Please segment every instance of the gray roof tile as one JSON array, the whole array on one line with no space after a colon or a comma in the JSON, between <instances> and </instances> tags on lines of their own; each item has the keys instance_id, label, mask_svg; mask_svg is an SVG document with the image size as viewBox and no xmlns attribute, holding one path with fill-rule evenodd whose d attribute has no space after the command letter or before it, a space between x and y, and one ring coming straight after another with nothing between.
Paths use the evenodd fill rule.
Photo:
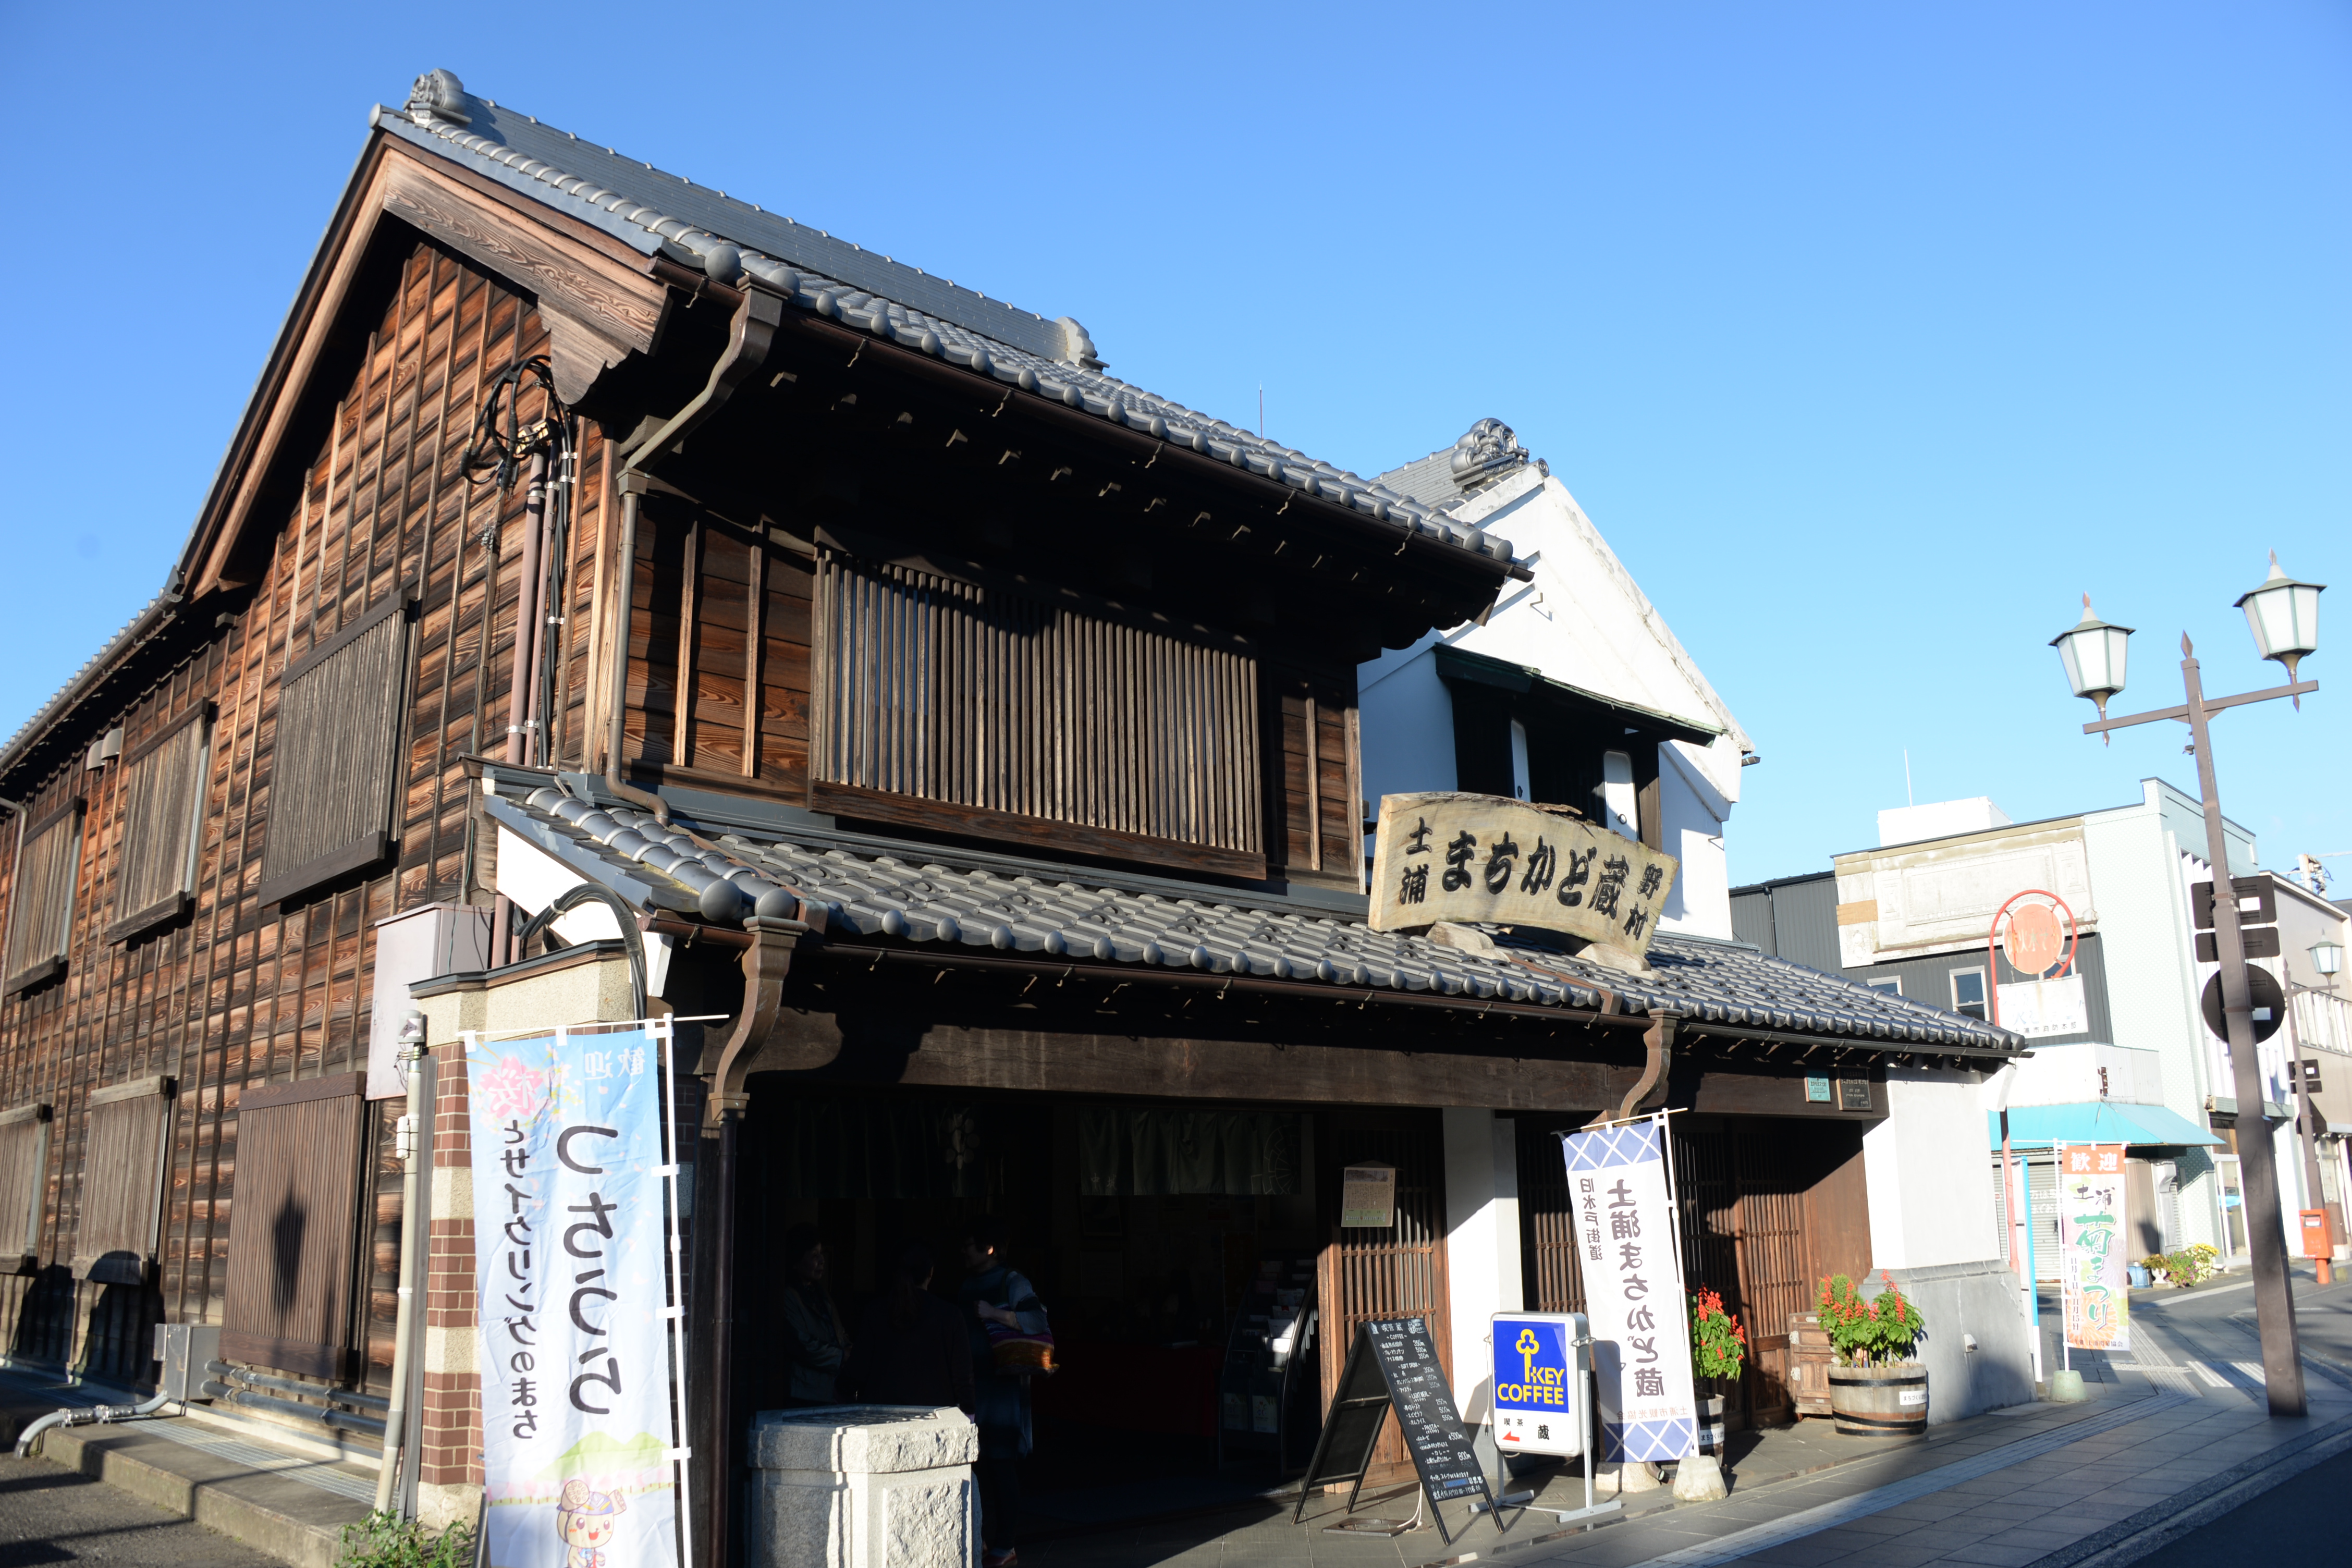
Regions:
<instances>
[{"instance_id":1,"label":"gray roof tile","mask_svg":"<svg viewBox=\"0 0 2352 1568\"><path fill-rule=\"evenodd\" d=\"M787 838L720 833L702 850L687 832L625 806L598 809L545 785L518 800L503 793L486 803L490 813L586 875L609 883L625 875L647 891L639 901L679 910L698 910L702 889L725 878L756 902L765 893L806 900L833 932L1362 987L1592 1010L1612 992L1624 1012L1672 1010L1695 1020L1840 1039L1986 1050L2021 1049L2020 1037L1745 946L1658 933L1649 952L1653 977L1625 975L1498 932L1496 954L1475 953L1306 907L1287 910L1088 885L1080 868L1059 880L798 844Z\"/></svg>"}]
</instances>

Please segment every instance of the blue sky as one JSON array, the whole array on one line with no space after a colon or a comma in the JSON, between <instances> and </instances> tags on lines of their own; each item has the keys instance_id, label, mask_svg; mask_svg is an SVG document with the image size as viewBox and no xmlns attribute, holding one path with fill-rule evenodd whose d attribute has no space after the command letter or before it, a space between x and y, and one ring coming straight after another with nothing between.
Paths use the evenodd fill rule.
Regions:
<instances>
[{"instance_id":1,"label":"blue sky","mask_svg":"<svg viewBox=\"0 0 2352 1568\"><path fill-rule=\"evenodd\" d=\"M2331 593L2315 697L2218 721L2224 802L2281 867L2298 850L2350 851L2352 536L2352 311L2344 285L2352 218L2352 10L2327 5L925 7L687 11L578 5L522 17L474 10L0 5L0 48L12 61L12 230L0 271L10 364L0 402L16 451L5 521L15 568L0 630L0 730L32 711L161 585L364 135L366 108L441 65L485 96L1044 313L1083 320L1116 374L1236 422L1253 422L1263 384L1269 435L1368 474L1446 444L1480 416L1504 417L1570 487L1747 726L1760 753L1728 836L1735 879L1800 874L1874 839L1874 811L1904 801L1906 748L1918 800L1988 794L2018 820L2132 801L2147 773L2194 787L2179 726L2147 726L2099 747L2046 646L2091 591L2106 618L2141 627L2122 711L2178 702L2177 637L2193 634L2214 691L2273 685L2231 602L2263 575L2266 548Z\"/></svg>"}]
</instances>

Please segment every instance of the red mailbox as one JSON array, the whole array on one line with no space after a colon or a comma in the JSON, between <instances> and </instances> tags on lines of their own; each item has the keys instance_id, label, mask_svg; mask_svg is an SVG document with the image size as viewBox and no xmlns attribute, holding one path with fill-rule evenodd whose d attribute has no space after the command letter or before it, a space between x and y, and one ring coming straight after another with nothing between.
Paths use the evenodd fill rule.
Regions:
<instances>
[{"instance_id":1,"label":"red mailbox","mask_svg":"<svg viewBox=\"0 0 2352 1568\"><path fill-rule=\"evenodd\" d=\"M2306 1258L2323 1259L2332 1257L2333 1244L2329 1216L2326 1208L2299 1210L2302 1234L2302 1253Z\"/></svg>"}]
</instances>

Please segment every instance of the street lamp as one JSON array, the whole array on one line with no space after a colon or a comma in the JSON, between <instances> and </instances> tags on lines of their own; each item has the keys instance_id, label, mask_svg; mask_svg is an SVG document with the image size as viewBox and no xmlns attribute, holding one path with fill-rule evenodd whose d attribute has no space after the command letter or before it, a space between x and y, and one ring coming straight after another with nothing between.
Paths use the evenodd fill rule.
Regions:
<instances>
[{"instance_id":1,"label":"street lamp","mask_svg":"<svg viewBox=\"0 0 2352 1568\"><path fill-rule=\"evenodd\" d=\"M2274 1151L2260 1111L2265 1099L2252 1029L2247 965L2235 897L2231 894L2230 868L2208 720L2223 709L2286 697L2296 700L2317 689L2317 682L2294 679L2298 660L2315 650L2317 597L2324 586L2290 579L2273 553L2270 576L2235 602L2245 611L2260 655L2286 665L2289 685L2219 699L2205 698L2191 640L2183 633L2181 669L2187 702L2179 707L2109 720L2105 701L2124 687L2124 643L2131 632L2096 621L2084 597L2084 620L2054 640L2074 692L2097 703L2101 718L2083 729L2107 737L2114 730L2166 720L2184 721L2191 730L2215 889L2212 911L2225 1024L2241 1123L2253 1134L2237 1140L2269 1409L2273 1415L2304 1416L2306 1405L2288 1272Z\"/></svg>"},{"instance_id":2,"label":"street lamp","mask_svg":"<svg viewBox=\"0 0 2352 1568\"><path fill-rule=\"evenodd\" d=\"M2340 944L2324 939L2308 949L2314 970L2319 974L2331 980L2340 972L2344 949Z\"/></svg>"}]
</instances>

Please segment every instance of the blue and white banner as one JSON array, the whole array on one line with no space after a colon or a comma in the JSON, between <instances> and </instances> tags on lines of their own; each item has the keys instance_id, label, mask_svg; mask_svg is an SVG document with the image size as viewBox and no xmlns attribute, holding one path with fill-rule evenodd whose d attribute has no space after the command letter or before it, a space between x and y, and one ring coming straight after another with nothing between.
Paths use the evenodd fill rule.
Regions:
<instances>
[{"instance_id":1,"label":"blue and white banner","mask_svg":"<svg viewBox=\"0 0 2352 1568\"><path fill-rule=\"evenodd\" d=\"M664 1154L663 1042L640 1028L488 1042L467 1037L485 1478L487 1563L493 1568L675 1568L678 1552Z\"/></svg>"},{"instance_id":2,"label":"blue and white banner","mask_svg":"<svg viewBox=\"0 0 2352 1568\"><path fill-rule=\"evenodd\" d=\"M1600 1454L1602 1460L1678 1460L1696 1453L1696 1413L1686 1302L1675 1236L1675 1219L1664 1149L1665 1123L1663 1114L1627 1124L1562 1136L1590 1328Z\"/></svg>"}]
</instances>

